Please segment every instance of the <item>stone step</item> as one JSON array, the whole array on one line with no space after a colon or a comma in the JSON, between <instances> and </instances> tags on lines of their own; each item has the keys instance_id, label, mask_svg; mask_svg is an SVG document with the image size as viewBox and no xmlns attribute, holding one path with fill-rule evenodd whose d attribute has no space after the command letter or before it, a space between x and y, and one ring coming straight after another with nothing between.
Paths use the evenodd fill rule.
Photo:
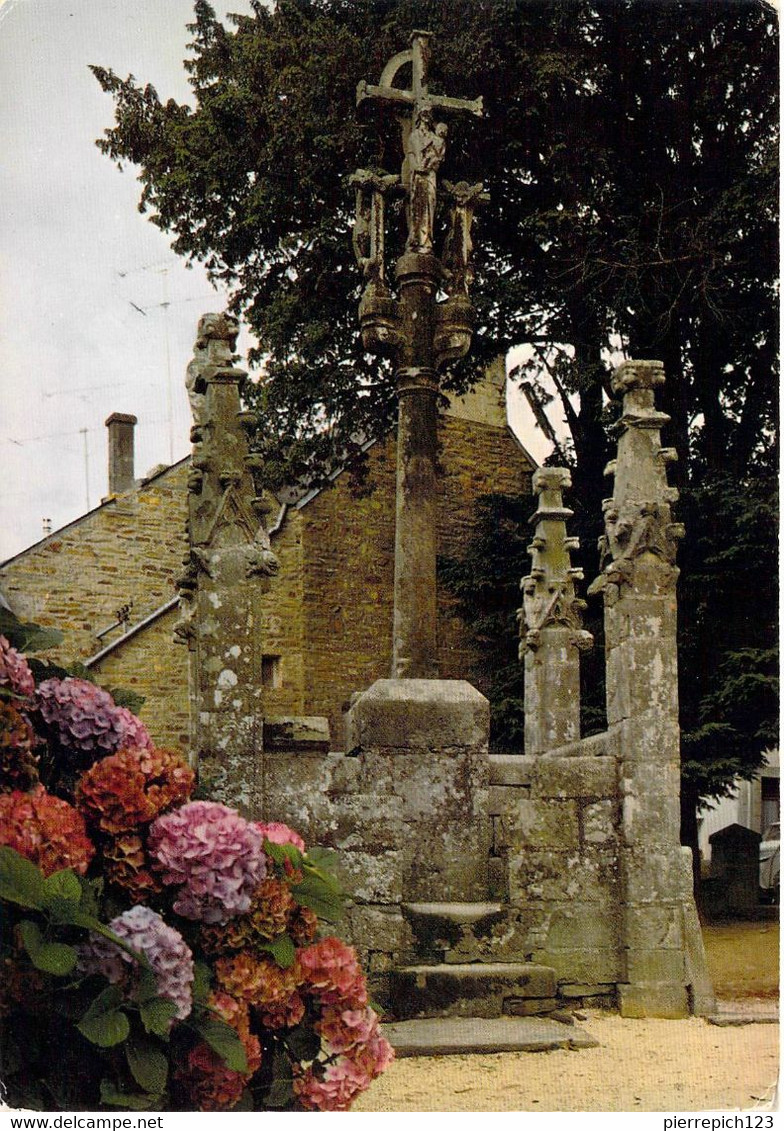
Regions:
<instances>
[{"instance_id":1,"label":"stone step","mask_svg":"<svg viewBox=\"0 0 784 1131\"><path fill-rule=\"evenodd\" d=\"M579 1026L537 1017L514 1018L506 1017L491 1019L479 1017L452 1018L404 1021L382 1025L382 1031L395 1050L397 1057L431 1056L473 1053L477 1054L521 1051L542 1052L561 1048L578 1049L598 1047L599 1042Z\"/></svg>"},{"instance_id":2,"label":"stone step","mask_svg":"<svg viewBox=\"0 0 784 1131\"><path fill-rule=\"evenodd\" d=\"M498 952L508 935L507 913L501 903L493 902L452 903L423 903L403 903L402 911L411 928L415 945L407 957L408 961L428 964L490 962L498 960Z\"/></svg>"},{"instance_id":3,"label":"stone step","mask_svg":"<svg viewBox=\"0 0 784 1131\"><path fill-rule=\"evenodd\" d=\"M520 1016L546 1014L557 1009L555 970L551 968L531 963L474 963L405 966L392 972L390 979L389 1014L395 1019L462 1017L498 1018L504 1015Z\"/></svg>"}]
</instances>

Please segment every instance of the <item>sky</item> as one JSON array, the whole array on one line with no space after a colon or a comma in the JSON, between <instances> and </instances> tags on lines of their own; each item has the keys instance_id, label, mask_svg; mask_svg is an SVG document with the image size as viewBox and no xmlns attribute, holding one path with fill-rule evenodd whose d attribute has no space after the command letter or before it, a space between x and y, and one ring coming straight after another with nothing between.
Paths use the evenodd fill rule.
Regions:
<instances>
[{"instance_id":1,"label":"sky","mask_svg":"<svg viewBox=\"0 0 784 1131\"><path fill-rule=\"evenodd\" d=\"M191 94L183 66L193 14L192 0L0 0L0 130L4 150L0 181L0 459L0 562L40 539L46 518L55 530L98 504L107 491L106 419L113 411L136 414L136 476L188 455L190 418L184 382L200 315L225 308L225 296L215 291L200 268L189 269L170 249L168 237L137 211L140 188L132 165L120 171L94 144L113 123L113 104L87 68L92 62L152 84L160 96L186 102ZM251 12L248 0L211 0L218 16ZM522 422L524 444L540 459L543 440Z\"/></svg>"}]
</instances>

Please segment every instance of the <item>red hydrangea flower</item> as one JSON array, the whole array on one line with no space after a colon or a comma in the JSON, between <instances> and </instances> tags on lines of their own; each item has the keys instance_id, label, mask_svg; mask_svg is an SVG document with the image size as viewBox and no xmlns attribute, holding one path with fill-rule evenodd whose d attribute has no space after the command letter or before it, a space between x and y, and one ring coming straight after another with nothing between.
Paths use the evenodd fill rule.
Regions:
<instances>
[{"instance_id":1,"label":"red hydrangea flower","mask_svg":"<svg viewBox=\"0 0 784 1131\"><path fill-rule=\"evenodd\" d=\"M262 1058L259 1040L250 1030L249 1010L247 1005L222 992L210 994L208 1003L220 1018L235 1029L245 1049L247 1062L247 1071L243 1073L228 1068L220 1057L205 1042L200 1042L191 1048L175 1072L175 1080L184 1090L190 1103L202 1111L227 1111L235 1107L241 1096L246 1083L260 1067Z\"/></svg>"},{"instance_id":2,"label":"red hydrangea flower","mask_svg":"<svg viewBox=\"0 0 784 1131\"><path fill-rule=\"evenodd\" d=\"M85 873L95 850L87 835L84 819L78 811L65 801L49 794L41 784L31 793L16 791L0 795L0 844L9 846L39 866L46 876L68 867L81 874Z\"/></svg>"},{"instance_id":3,"label":"red hydrangea flower","mask_svg":"<svg viewBox=\"0 0 784 1131\"><path fill-rule=\"evenodd\" d=\"M347 1111L357 1096L369 1086L371 1079L360 1066L347 1057L339 1057L336 1061L321 1069L317 1069L312 1066L295 1074L293 1085L294 1091L300 1103L306 1110L317 1111Z\"/></svg>"},{"instance_id":4,"label":"red hydrangea flower","mask_svg":"<svg viewBox=\"0 0 784 1131\"><path fill-rule=\"evenodd\" d=\"M114 834L134 830L138 825L150 822L164 810L187 799L194 785L194 772L177 753L163 749L143 748L125 749L98 761L80 777L76 795L77 806L87 819L106 832Z\"/></svg>"},{"instance_id":5,"label":"red hydrangea flower","mask_svg":"<svg viewBox=\"0 0 784 1131\"><path fill-rule=\"evenodd\" d=\"M28 721L11 703L0 700L0 790L6 792L14 789L21 790L29 790L38 780L37 760L32 751L34 740L33 732Z\"/></svg>"}]
</instances>

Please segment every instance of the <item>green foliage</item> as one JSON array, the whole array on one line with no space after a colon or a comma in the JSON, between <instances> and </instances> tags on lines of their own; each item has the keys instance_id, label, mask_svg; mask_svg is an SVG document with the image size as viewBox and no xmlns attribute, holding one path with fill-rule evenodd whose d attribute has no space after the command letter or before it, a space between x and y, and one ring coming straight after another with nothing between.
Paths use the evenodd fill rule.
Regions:
<instances>
[{"instance_id":1,"label":"green foliage","mask_svg":"<svg viewBox=\"0 0 784 1131\"><path fill-rule=\"evenodd\" d=\"M107 1048L122 1043L130 1034L130 1023L127 1015L121 1007L123 1003L123 995L118 986L110 985L100 993L92 1003L76 1027L81 1034L90 1042L102 1048Z\"/></svg>"},{"instance_id":2,"label":"green foliage","mask_svg":"<svg viewBox=\"0 0 784 1131\"><path fill-rule=\"evenodd\" d=\"M189 1024L208 1045L221 1057L228 1068L240 1072L247 1072L247 1059L245 1049L236 1031L230 1026L205 1010L196 1010L189 1020Z\"/></svg>"},{"instance_id":3,"label":"green foliage","mask_svg":"<svg viewBox=\"0 0 784 1131\"><path fill-rule=\"evenodd\" d=\"M779 685L777 595L778 563L778 523L777 470L760 462L740 480L727 473L711 473L685 495L683 502L689 537L684 544L680 635L682 750L685 783L694 795L704 798L725 794L736 776L748 778L764 764L764 751L778 745Z\"/></svg>"},{"instance_id":4,"label":"green foliage","mask_svg":"<svg viewBox=\"0 0 784 1131\"><path fill-rule=\"evenodd\" d=\"M459 612L469 626L481 658L477 670L470 674L486 692L491 708L491 748L498 752L522 753L524 725L522 666L519 657L519 627L516 613L521 603L520 580L530 569L526 538L528 519L535 506L530 499L493 494L477 499L473 535L466 540L461 559L441 558L438 564L439 578L457 600Z\"/></svg>"},{"instance_id":5,"label":"green foliage","mask_svg":"<svg viewBox=\"0 0 784 1131\"><path fill-rule=\"evenodd\" d=\"M157 1043L140 1036L133 1036L126 1042L126 1056L129 1068L136 1083L149 1094L158 1095L162 1094L166 1088L168 1075L168 1058Z\"/></svg>"},{"instance_id":6,"label":"green foliage","mask_svg":"<svg viewBox=\"0 0 784 1131\"><path fill-rule=\"evenodd\" d=\"M44 902L43 877L39 869L31 862L12 849L6 846L0 846L0 899L25 908L41 908Z\"/></svg>"},{"instance_id":7,"label":"green foliage","mask_svg":"<svg viewBox=\"0 0 784 1131\"><path fill-rule=\"evenodd\" d=\"M344 914L344 896L341 884L329 869L333 865L336 854L330 851L313 848L301 859L302 881L291 885L291 892L298 904L313 910L320 919L333 924L339 922Z\"/></svg>"},{"instance_id":8,"label":"green foliage","mask_svg":"<svg viewBox=\"0 0 784 1131\"><path fill-rule=\"evenodd\" d=\"M33 623L24 623L8 609L0 607L0 634L6 637L12 647L23 653L42 651L54 647L63 641L64 636L60 630L52 628L45 628Z\"/></svg>"}]
</instances>

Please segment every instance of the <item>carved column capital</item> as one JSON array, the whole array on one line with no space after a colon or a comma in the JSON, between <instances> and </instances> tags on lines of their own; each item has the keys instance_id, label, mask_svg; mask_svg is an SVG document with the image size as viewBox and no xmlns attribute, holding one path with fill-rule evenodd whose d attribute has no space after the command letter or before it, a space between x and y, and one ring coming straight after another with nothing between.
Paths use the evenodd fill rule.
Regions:
<instances>
[{"instance_id":1,"label":"carved column capital","mask_svg":"<svg viewBox=\"0 0 784 1131\"><path fill-rule=\"evenodd\" d=\"M655 389L665 382L663 364L656 361L625 361L612 377L612 389L623 396L623 412L617 427L619 436L617 457L607 465L606 474L614 478L613 496L603 504L605 532L599 540L602 572L589 589L589 593L604 592L606 601L614 604L625 587L634 586L644 591L665 592L674 588L678 573L675 563L678 540L684 536L684 526L672 521L671 504L678 499L678 491L667 483L666 466L678 458L675 450L661 445L660 430L671 418L655 408ZM647 562L643 572L639 567L642 558Z\"/></svg>"}]
</instances>

